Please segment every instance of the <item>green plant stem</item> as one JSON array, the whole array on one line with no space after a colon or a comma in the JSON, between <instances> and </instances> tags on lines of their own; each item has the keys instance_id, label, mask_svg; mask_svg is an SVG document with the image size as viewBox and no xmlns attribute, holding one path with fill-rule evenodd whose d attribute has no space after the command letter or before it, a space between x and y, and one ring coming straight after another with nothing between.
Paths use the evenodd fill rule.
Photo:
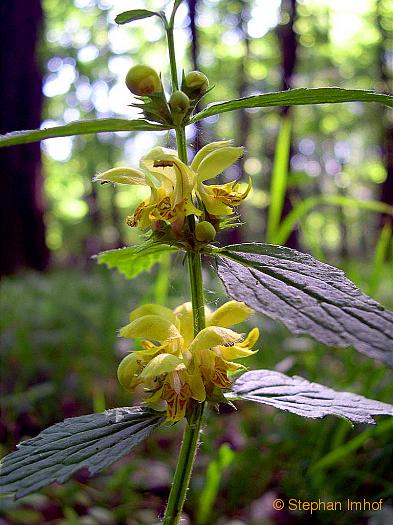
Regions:
<instances>
[{"instance_id":1,"label":"green plant stem","mask_svg":"<svg viewBox=\"0 0 393 525\"><path fill-rule=\"evenodd\" d=\"M181 515L191 477L193 466L195 460L204 407L204 403L199 403L195 402L190 412L185 430L171 489L164 518L163 525L178 525ZM201 257L200 253L188 252L187 257L191 290L193 314L194 328L194 336L205 327L205 313Z\"/></svg>"},{"instance_id":2,"label":"green plant stem","mask_svg":"<svg viewBox=\"0 0 393 525\"><path fill-rule=\"evenodd\" d=\"M177 72L177 66L175 54L174 37L173 28L174 30L174 19L177 8L179 3L175 2L173 10L170 18L169 23L167 23L165 27L167 39L169 56L171 73L172 87L173 91L175 91L179 88Z\"/></svg>"},{"instance_id":3,"label":"green plant stem","mask_svg":"<svg viewBox=\"0 0 393 525\"><path fill-rule=\"evenodd\" d=\"M180 159L181 160L185 163L187 163L187 150L186 141L185 128L183 127L178 127L180 128L176 128L176 136L178 155Z\"/></svg>"},{"instance_id":4,"label":"green plant stem","mask_svg":"<svg viewBox=\"0 0 393 525\"><path fill-rule=\"evenodd\" d=\"M188 252L187 256L188 262L188 267L191 289L194 329L194 336L206 326L205 317L205 305L203 287L201 254L193 252Z\"/></svg>"},{"instance_id":5,"label":"green plant stem","mask_svg":"<svg viewBox=\"0 0 393 525\"><path fill-rule=\"evenodd\" d=\"M196 455L204 407L204 403L194 402L188 414L187 425L184 431L183 439L163 521L163 525L176 525L180 522L182 511L191 477L193 467ZM205 327L205 308L201 254L189 251L187 255L188 268L191 292L194 328L194 336ZM167 34L172 80L172 90L178 89L178 83L173 34L174 12L167 29ZM187 164L188 160L187 156L186 139L184 127L177 127L176 135L178 154L181 161ZM195 219L191 217L189 225L193 228Z\"/></svg>"},{"instance_id":6,"label":"green plant stem","mask_svg":"<svg viewBox=\"0 0 393 525\"><path fill-rule=\"evenodd\" d=\"M168 47L170 58L175 56L174 40L173 33L173 27L169 26L167 29L167 37ZM174 60L170 60L171 75L172 81L173 91L174 91L178 90L179 86L178 82L177 71L176 61Z\"/></svg>"},{"instance_id":7,"label":"green plant stem","mask_svg":"<svg viewBox=\"0 0 393 525\"><path fill-rule=\"evenodd\" d=\"M187 427L184 432L183 439L173 480L164 518L163 525L178 525L180 521L183 507L185 501L195 459L198 443L204 405L203 403L196 403L188 419Z\"/></svg>"}]
</instances>

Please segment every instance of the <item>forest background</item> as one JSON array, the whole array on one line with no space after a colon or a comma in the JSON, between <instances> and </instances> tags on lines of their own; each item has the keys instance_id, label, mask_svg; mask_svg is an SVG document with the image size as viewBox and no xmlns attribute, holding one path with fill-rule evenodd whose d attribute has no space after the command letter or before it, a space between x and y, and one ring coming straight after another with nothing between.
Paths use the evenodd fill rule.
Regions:
<instances>
[{"instance_id":1,"label":"forest background","mask_svg":"<svg viewBox=\"0 0 393 525\"><path fill-rule=\"evenodd\" d=\"M13 147L0 151L2 233L0 237L2 288L2 415L0 431L4 454L20 440L65 417L134 402L116 383L116 366L128 348L115 335L131 308L145 300L176 305L189 297L182 275L182 258L169 261L133 283L99 265L90 257L102 250L137 243L139 235L123 221L143 196L138 190L107 186L98 191L91 181L94 174L117 165L135 166L140 156L156 144L175 146L174 136L159 132L144 134L121 132L52 139L40 143ZM392 308L391 267L391 217L380 203L393 205L393 127L391 111L377 104L349 104L244 110L211 118L188 128L190 145L198 147L218 138L231 138L247 148L245 158L225 174L226 179L251 177L254 189L241 211L246 226L232 231L221 242L263 241L286 244L344 269L355 283L386 306ZM178 58L186 70L201 69L215 86L204 103L289 88L335 86L388 92L392 69L392 21L386 0L253 0L187 0L180 6L176 36ZM232 412L210 423L186 510L192 523L298 523L305 516L271 510L274 497L309 499L386 498L382 519L391 520L392 475L389 471L392 425L387 422L376 428L352 430L348 423L329 419L322 423L306 421L265 408L247 407L242 419ZM113 22L116 14L129 8L162 9L160 1L137 2L122 0L13 0L0 5L0 28L3 41L0 51L0 132L54 125L83 118L137 117L123 79L131 66L142 62L158 69L167 83L170 79L159 23L152 19L120 28ZM150 440L118 467L88 482L82 475L64 487L53 487L1 510L3 523L150 523L163 511L181 432L168 429L164 437ZM263 343L254 363L389 402L393 391L386 367L348 350L327 349L307 338L293 338L280 324L259 317ZM374 515L337 515L337 523L373 523ZM211 278L207 299L213 308L220 302L222 291ZM277 141L282 119L291 121L291 133ZM273 171L280 175L281 187L271 187ZM329 523L330 516L319 512L316 523ZM282 217L274 213L283 201ZM137 509L130 519L128 509Z\"/></svg>"}]
</instances>

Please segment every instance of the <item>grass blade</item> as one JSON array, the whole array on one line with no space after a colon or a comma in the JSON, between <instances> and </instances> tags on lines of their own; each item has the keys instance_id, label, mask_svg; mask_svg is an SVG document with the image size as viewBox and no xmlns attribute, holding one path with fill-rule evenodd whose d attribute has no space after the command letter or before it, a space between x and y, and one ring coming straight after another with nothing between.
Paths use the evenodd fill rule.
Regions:
<instances>
[{"instance_id":1,"label":"grass blade","mask_svg":"<svg viewBox=\"0 0 393 525\"><path fill-rule=\"evenodd\" d=\"M280 129L277 140L274 159L270 192L270 203L268 211L267 234L267 242L272 243L276 243L275 235L280 223L287 185L288 167L291 139L291 122L289 117L283 117L281 123Z\"/></svg>"},{"instance_id":2,"label":"grass blade","mask_svg":"<svg viewBox=\"0 0 393 525\"><path fill-rule=\"evenodd\" d=\"M330 205L347 207L367 210L371 212L382 213L393 215L393 207L380 201L369 200L371 201L364 201L340 195L321 195L319 196L312 196L299 203L285 218L282 222L277 232L275 242L277 244L284 244L298 221L313 209L320 205Z\"/></svg>"}]
</instances>

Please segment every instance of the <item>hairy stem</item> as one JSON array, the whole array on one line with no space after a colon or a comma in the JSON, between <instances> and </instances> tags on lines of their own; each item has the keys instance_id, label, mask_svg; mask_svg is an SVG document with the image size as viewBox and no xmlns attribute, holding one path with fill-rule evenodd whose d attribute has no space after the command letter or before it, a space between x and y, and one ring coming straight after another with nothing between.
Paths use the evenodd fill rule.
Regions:
<instances>
[{"instance_id":1,"label":"hairy stem","mask_svg":"<svg viewBox=\"0 0 393 525\"><path fill-rule=\"evenodd\" d=\"M204 403L199 403L195 402L193 406L186 426L170 493L165 514L163 525L178 525L181 517L182 511L191 477L193 466L195 460L204 407ZM187 255L192 300L194 329L195 335L205 327L205 320L204 297L202 276L201 255L190 251Z\"/></svg>"},{"instance_id":2,"label":"hairy stem","mask_svg":"<svg viewBox=\"0 0 393 525\"><path fill-rule=\"evenodd\" d=\"M180 520L191 476L196 454L204 407L204 403L194 402L189 414L186 428L185 428L181 447L164 518L163 525L178 525ZM194 328L194 336L205 327L205 307L202 271L201 254L188 251L187 258L191 292ZM174 12L167 29L167 36L172 79L172 90L178 90L178 82L173 33ZM188 163L187 154L185 130L182 126L176 129L177 148L179 157L184 163ZM190 220L193 226L195 220L192 216Z\"/></svg>"}]
</instances>

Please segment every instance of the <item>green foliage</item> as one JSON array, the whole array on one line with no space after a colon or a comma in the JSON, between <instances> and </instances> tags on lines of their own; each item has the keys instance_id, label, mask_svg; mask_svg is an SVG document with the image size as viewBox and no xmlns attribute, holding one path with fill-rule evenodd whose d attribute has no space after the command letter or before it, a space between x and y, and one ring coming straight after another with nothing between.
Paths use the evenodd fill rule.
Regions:
<instances>
[{"instance_id":1,"label":"green foliage","mask_svg":"<svg viewBox=\"0 0 393 525\"><path fill-rule=\"evenodd\" d=\"M146 408L137 406L130 408L116 408L97 414L91 414L69 419L45 429L37 436L20 444L15 452L5 457L1 462L1 469L0 494L7 494L15 493L16 499L25 496L55 481L63 483L82 468L87 468L91 475L110 465L129 452L141 441L145 439L153 430L163 422L161 414Z\"/></svg>"},{"instance_id":2,"label":"green foliage","mask_svg":"<svg viewBox=\"0 0 393 525\"><path fill-rule=\"evenodd\" d=\"M127 278L132 279L144 271L148 271L157 263L161 261L166 254L177 251L177 249L168 245L160 244L142 245L138 246L134 246L113 250L109 250L101 253L96 256L99 264L104 264L111 268L115 268Z\"/></svg>"},{"instance_id":3,"label":"green foliage","mask_svg":"<svg viewBox=\"0 0 393 525\"><path fill-rule=\"evenodd\" d=\"M2 419L5 439L2 448L2 455L12 451L17 440L35 435L44 428L64 418L92 412L92 398L104 391L108 407L131 405L132 399L116 383L116 368L120 358L130 347L121 345L115 331L126 319L126 313L142 301L154 302L155 272L150 279L127 281L115 272L94 265L88 271L60 270L44 275L24 275L3 281L1 299L2 366L4 370L18 370L18 374L7 374L2 381ZM248 524L259 525L262 520L249 515L250 508L257 508L266 488L285 497L319 497L326 492L330 499L341 500L343 496L355 499L387 497L393 481L389 460L391 453L391 431L380 418L376 426L365 431L359 427L351 430L349 425L334 418L325 419L322 435L320 421L307 420L279 411L243 402L239 411L217 416L215 412L208 414L200 454L208 464L217 461L217 452L224 441L237 451L222 475L209 522L228 521L234 516ZM0 516L14 525L29 522L22 513L35 511L36 523L47 521L47 511L62 517L65 509L72 509L80 520L101 525L104 518L94 518L96 509L106 510L108 523L123 523L131 507L135 510L132 525L151 525L164 506L178 446L178 427L161 427L159 438L154 435L132 459L121 461L113 468L88 480L83 475L65 485L55 485L15 502L4 500L0 506ZM393 393L390 371L384 366L349 349L338 352L303 338L294 338L278 324L258 318L263 339L259 352L246 365L252 368L279 368L289 375L299 375L339 390L347 389L390 403ZM326 455L365 433L368 439L341 458L340 462L314 473L309 469ZM197 468L184 511L192 521L197 521L201 489L206 483L205 471ZM184 282L184 271L173 271L167 304L174 306L188 297L188 288ZM222 297L222 290L217 291L217 282L207 276L209 291L208 300L212 309ZM389 289L389 269L386 264L379 274L378 294ZM357 265L358 284L364 288L368 283L370 267ZM342 515L340 525L353 525L353 515Z\"/></svg>"},{"instance_id":4,"label":"green foliage","mask_svg":"<svg viewBox=\"0 0 393 525\"><path fill-rule=\"evenodd\" d=\"M285 244L290 234L293 230L297 222L301 220L304 216L316 207L324 205L346 207L350 209L363 210L380 214L387 214L393 216L393 207L380 201L366 200L362 200L348 197L341 195L323 195L319 196L311 196L296 204L289 214L284 218L279 226L274 238L275 244ZM384 240L387 235L385 232Z\"/></svg>"},{"instance_id":5,"label":"green foliage","mask_svg":"<svg viewBox=\"0 0 393 525\"><path fill-rule=\"evenodd\" d=\"M373 262L372 268L372 272L368 284L368 292L372 295L376 292L380 278L380 276L383 271L384 265L388 258L389 254L389 245L391 248L392 240L392 228L390 224L386 223L383 227L380 234L376 247Z\"/></svg>"},{"instance_id":6,"label":"green foliage","mask_svg":"<svg viewBox=\"0 0 393 525\"><path fill-rule=\"evenodd\" d=\"M200 494L197 516L197 525L204 525L209 524L213 506L218 494L221 480L226 470L230 465L234 459L235 453L225 442L219 449L217 455L208 465L206 473L206 478L203 489Z\"/></svg>"},{"instance_id":7,"label":"green foliage","mask_svg":"<svg viewBox=\"0 0 393 525\"><path fill-rule=\"evenodd\" d=\"M255 310L283 323L295 335L306 334L327 345L341 347L351 346L370 357L380 360L393 366L393 312L385 310L383 306L364 294L348 279L343 271L319 261L308 255L289 248L263 243L246 243L237 245L230 245L215 251L222 257L218 258L218 274L222 281L229 296L238 301L242 301Z\"/></svg>"},{"instance_id":8,"label":"green foliage","mask_svg":"<svg viewBox=\"0 0 393 525\"><path fill-rule=\"evenodd\" d=\"M344 277L342 272L318 262L300 253L273 246L259 245L258 250L250 249L250 245L239 245L219 252L231 260L231 265L224 258L220 262L219 269L220 275L232 296L247 301L250 297L250 286L253 293L252 301L256 302L258 310L285 322L294 333L308 333L327 344L342 346L352 344L362 352L375 357L391 361L391 356L386 352L385 343L390 341L387 328L392 318L375 302L363 295ZM303 89L277 93L270 93L212 104L194 117L191 122L238 109L252 109L268 106L322 104L329 102L378 101L391 106L392 97L377 94L364 90L344 90L340 88L317 88L308 90ZM286 166L288 159L290 137L290 129L282 132L277 151L272 196L273 207L268 226L269 239L276 236L281 213L287 174ZM119 252L111 251L98 256L110 267L115 267L130 278L158 261L162 254L136 251L134 246ZM194 312L204 304L202 290L202 276L199 268L199 275L190 275L193 297ZM212 501L216 495L219 478L214 470L210 482L210 501L205 514L212 511ZM134 13L127 21L153 16L148 10L138 14ZM177 129L177 139L185 154L185 134ZM176 67L173 59L171 71L174 88L177 88ZM78 516L73 509L67 509L65 516L71 520L77 520ZM157 296L167 295L167 289L160 285L154 290ZM96 407L105 403L105 398L100 394L94 403ZM173 35L168 33L168 39L173 58ZM302 218L305 213L299 213L285 228ZM172 29L174 13L181 1L176 1L170 24ZM359 420L366 421L371 414L385 413L378 410ZM379 250L384 256L385 236ZM28 142L31 138L30 131L22 140ZM195 456L184 448L189 459ZM382 255L375 262L381 266ZM198 431L194 427L195 445ZM321 386L323 397L328 391ZM200 329L203 324L197 322L196 326ZM270 372L281 377L287 377L275 372ZM379 315L377 323L371 321ZM166 253L166 263L170 254ZM198 290L201 300L197 300ZM265 388L265 384L256 387ZM243 24L240 18L240 29ZM334 395L332 402L337 401Z\"/></svg>"},{"instance_id":9,"label":"green foliage","mask_svg":"<svg viewBox=\"0 0 393 525\"><path fill-rule=\"evenodd\" d=\"M155 16L162 16L156 12L143 9L136 9L121 13L115 17L115 22L118 24L126 24L130 22Z\"/></svg>"},{"instance_id":10,"label":"green foliage","mask_svg":"<svg viewBox=\"0 0 393 525\"><path fill-rule=\"evenodd\" d=\"M0 147L35 142L50 138L70 136L104 132L125 131L155 131L169 129L166 127L158 124L154 124L142 119L134 120L109 118L93 120L72 122L62 126L56 126L49 128L45 128L38 130L15 131L0 136Z\"/></svg>"},{"instance_id":11,"label":"green foliage","mask_svg":"<svg viewBox=\"0 0 393 525\"><path fill-rule=\"evenodd\" d=\"M291 123L290 118L282 118L276 147L272 173L270 193L270 200L268 213L266 238L268 243L282 244L276 241L276 234L280 221L287 187L288 165L290 152L291 138Z\"/></svg>"},{"instance_id":12,"label":"green foliage","mask_svg":"<svg viewBox=\"0 0 393 525\"><path fill-rule=\"evenodd\" d=\"M314 382L310 382L300 376L290 377L277 371L267 370L254 370L245 373L234 382L231 390L227 395L229 399L246 400L269 405L279 409L291 412L300 416L315 419L321 418L330 415L334 415L355 423L362 423L375 424L374 415L388 415L393 416L393 405L373 400L347 392L338 392L328 387Z\"/></svg>"},{"instance_id":13,"label":"green foliage","mask_svg":"<svg viewBox=\"0 0 393 525\"><path fill-rule=\"evenodd\" d=\"M357 101L368 102L377 102L393 108L393 96L380 94L365 90L355 90L332 87L327 88L302 88L273 93L269 93L228 101L209 104L207 108L196 114L191 120L191 122L196 122L207 117L226 112L246 108L253 108L279 106L286 106L316 104L334 103L353 102Z\"/></svg>"},{"instance_id":14,"label":"green foliage","mask_svg":"<svg viewBox=\"0 0 393 525\"><path fill-rule=\"evenodd\" d=\"M315 473L319 471L328 470L329 468L333 468L339 464L347 457L361 448L371 436L375 436L379 434L386 435L392 432L393 428L393 421L389 419L385 421L381 421L377 428L365 430L354 438L349 440L323 456L311 467L311 473Z\"/></svg>"}]
</instances>

